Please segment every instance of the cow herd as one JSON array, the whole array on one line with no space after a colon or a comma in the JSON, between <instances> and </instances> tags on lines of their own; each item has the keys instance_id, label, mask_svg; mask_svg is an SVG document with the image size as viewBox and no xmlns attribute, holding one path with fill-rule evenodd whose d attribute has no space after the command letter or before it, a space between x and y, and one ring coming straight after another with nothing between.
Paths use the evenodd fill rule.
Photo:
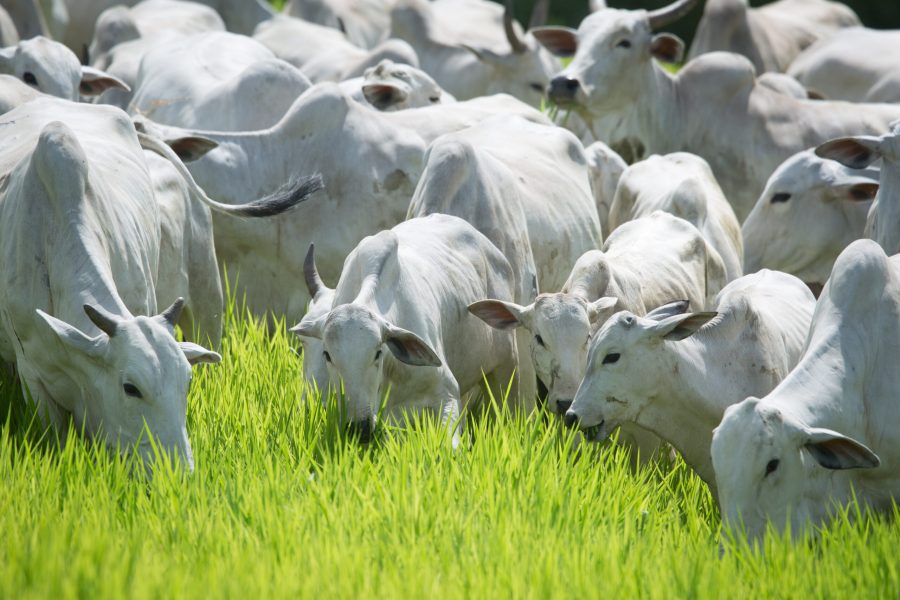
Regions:
<instances>
[{"instance_id":1,"label":"cow herd","mask_svg":"<svg viewBox=\"0 0 900 600\"><path fill-rule=\"evenodd\" d=\"M891 365L900 351L900 208L900 93L898 32L866 30L849 7L829 0L781 0L753 9L745 0L708 0L687 63L676 72L662 64L682 62L684 42L663 30L698 7L699 0L678 0L657 10L616 10L596 1L578 29L546 26L547 2L538 1L526 31L513 17L512 7L482 0L291 0L281 15L259 0L3 0L0 4L0 357L14 367L43 418L65 437L72 428L151 461L155 445L194 469L185 415L192 365L220 362L224 276L253 313L287 318L300 342L309 397L339 390L345 424L365 443L380 424L423 412L437 416L457 449L469 406L486 395L522 411L547 410L592 442L616 433L646 459L673 446L714 492L725 522L758 538L769 525L798 532L853 498L874 509L890 508L900 490L900 371ZM547 102L569 111L559 118L540 109Z\"/></svg>"}]
</instances>

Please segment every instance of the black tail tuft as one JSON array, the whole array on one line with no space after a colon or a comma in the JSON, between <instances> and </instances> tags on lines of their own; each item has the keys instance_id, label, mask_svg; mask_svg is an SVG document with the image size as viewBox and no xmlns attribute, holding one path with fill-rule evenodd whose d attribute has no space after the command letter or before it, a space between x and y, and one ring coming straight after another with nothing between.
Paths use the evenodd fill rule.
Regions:
<instances>
[{"instance_id":1,"label":"black tail tuft","mask_svg":"<svg viewBox=\"0 0 900 600\"><path fill-rule=\"evenodd\" d=\"M324 189L324 184L320 173L306 177L296 177L289 180L276 191L265 197L247 204L236 207L231 214L244 217L268 217L278 215L292 210L314 193Z\"/></svg>"}]
</instances>

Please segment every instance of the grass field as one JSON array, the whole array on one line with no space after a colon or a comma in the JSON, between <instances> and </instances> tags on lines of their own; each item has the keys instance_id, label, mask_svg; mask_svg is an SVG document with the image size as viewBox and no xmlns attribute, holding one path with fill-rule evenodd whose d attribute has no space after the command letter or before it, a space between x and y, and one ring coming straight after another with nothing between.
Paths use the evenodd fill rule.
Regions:
<instances>
[{"instance_id":1,"label":"grass field","mask_svg":"<svg viewBox=\"0 0 900 600\"><path fill-rule=\"evenodd\" d=\"M197 370L189 402L188 421L197 463L196 474L186 479L164 465L149 485L129 476L129 463L77 438L62 449L41 436L11 379L2 380L2 407L6 416L0 435L0 531L0 598L295 597L353 597L364 594L380 597L718 597L897 597L899 586L897 549L900 533L896 520L881 518L839 519L814 542L770 541L764 555L729 542L720 558L718 511L704 485L680 463L631 472L625 452L610 446L572 451L572 439L554 421L539 417L482 419L467 429L463 451L452 452L437 424L384 432L365 450L339 434L333 411L301 405L300 361L291 353L284 329L270 337L260 325L229 313L220 365Z\"/></svg>"}]
</instances>

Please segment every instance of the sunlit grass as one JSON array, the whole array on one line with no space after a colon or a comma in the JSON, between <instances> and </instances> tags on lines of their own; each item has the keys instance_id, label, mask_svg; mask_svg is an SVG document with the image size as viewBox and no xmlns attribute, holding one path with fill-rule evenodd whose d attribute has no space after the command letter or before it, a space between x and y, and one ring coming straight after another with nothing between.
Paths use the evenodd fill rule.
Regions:
<instances>
[{"instance_id":1,"label":"sunlit grass","mask_svg":"<svg viewBox=\"0 0 900 600\"><path fill-rule=\"evenodd\" d=\"M897 524L885 518L862 517L851 523L852 507L813 543L770 540L765 556L737 545L720 558L719 513L705 485L680 462L631 471L627 454L616 447L581 446L551 418L503 413L470 420L460 450L453 452L439 423L429 422L382 431L368 448L343 437L334 410L302 402L301 366L282 323L271 336L260 322L229 308L220 365L198 369L190 396L188 420L198 468L192 478L163 467L149 484L129 475L132 464L76 436L62 449L33 422L33 413L22 405L19 387L8 377L0 381L0 406L6 419L0 431L0 529L0 597L355 597L363 593L383 597L685 597L749 598L762 594L780 597L895 596L898 589Z\"/></svg>"}]
</instances>

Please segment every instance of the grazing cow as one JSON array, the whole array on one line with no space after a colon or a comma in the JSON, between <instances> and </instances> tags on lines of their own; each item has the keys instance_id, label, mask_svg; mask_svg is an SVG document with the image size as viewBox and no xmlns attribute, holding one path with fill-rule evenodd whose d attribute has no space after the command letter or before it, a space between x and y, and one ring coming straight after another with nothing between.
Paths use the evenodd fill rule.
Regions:
<instances>
[{"instance_id":1,"label":"grazing cow","mask_svg":"<svg viewBox=\"0 0 900 600\"><path fill-rule=\"evenodd\" d=\"M168 226L161 221L142 145L167 156L188 184L191 196L215 210L243 216L266 216L291 208L311 191L309 182L283 189L279 194L250 205L228 206L211 201L196 185L171 149L154 140L137 136L128 116L116 108L71 103L53 98L37 98L0 117L5 143L0 148L0 222L3 228L0 244L0 327L0 357L13 363L42 414L65 435L70 415L78 429L123 449L132 447L146 462L154 454L149 440L141 437L145 423L162 449L194 467L185 425L185 407L192 363L219 361L219 355L190 342L178 343L173 334L185 301L180 299L156 317L157 297L162 282L157 274L174 266L160 264L160 260L193 260L192 249L185 246L183 256L161 245L174 239L159 236ZM221 307L200 307L196 310L220 311Z\"/></svg>"},{"instance_id":2,"label":"grazing cow","mask_svg":"<svg viewBox=\"0 0 900 600\"><path fill-rule=\"evenodd\" d=\"M552 73L558 68L558 63L541 48L530 35L523 34L521 27L514 21L510 3L505 10L495 3L482 0L399 0L392 12L391 36L407 40L417 52L422 69L434 78L442 87L461 100L497 93L508 93L533 106L539 106Z\"/></svg>"},{"instance_id":3,"label":"grazing cow","mask_svg":"<svg viewBox=\"0 0 900 600\"><path fill-rule=\"evenodd\" d=\"M191 128L227 131L255 130L271 126L279 120L299 96L311 86L310 82L298 69L274 56L267 48L249 37L223 32L209 32L181 38L153 48L142 59L131 105L131 112L143 115L157 122Z\"/></svg>"},{"instance_id":4,"label":"grazing cow","mask_svg":"<svg viewBox=\"0 0 900 600\"><path fill-rule=\"evenodd\" d=\"M609 215L609 232L613 231L623 223L649 214L656 210L661 210L687 220L700 230L706 240L718 253L724 264L728 282L743 275L743 246L740 226L733 210L724 195L707 162L698 156L687 153L674 153L663 156L654 155L629 167L623 174L619 182Z\"/></svg>"},{"instance_id":5,"label":"grazing cow","mask_svg":"<svg viewBox=\"0 0 900 600\"><path fill-rule=\"evenodd\" d=\"M673 35L652 32L678 19L692 4L692 0L679 0L672 5L652 12L604 9L585 18L577 32L563 28L545 28L531 32L559 53L575 54L573 61L551 82L550 97L560 104L578 107L588 119L595 117L621 123L621 137L610 141L615 150L617 143L627 142L634 157L678 151L692 152L707 160L740 221L744 219L755 204L769 176L779 164L796 152L842 135L885 131L889 123L900 117L900 105L862 104L795 99L756 81L753 67L746 58L730 53L708 53L691 62L676 75L669 74L651 59L655 56L670 59L678 55L683 43Z\"/></svg>"},{"instance_id":6,"label":"grazing cow","mask_svg":"<svg viewBox=\"0 0 900 600\"><path fill-rule=\"evenodd\" d=\"M301 167L323 173L326 191L300 210L277 219L249 222L213 217L218 258L253 314L264 315L270 311L299 321L310 298L303 286L287 286L288 282L298 281L303 273L303 257L311 242L316 244L318 266L326 281L336 281L344 258L364 236L392 227L404 219L423 166L423 157L428 144L444 133L464 129L496 114L517 114L535 122L550 124L543 114L506 95L394 112L379 112L352 99L335 83L317 84L300 98L273 128L252 132L197 132L156 125L140 118L139 126L165 140L198 135L219 143L217 148L188 167L200 185L215 198L235 203L248 194L259 195L291 177ZM365 213L366 219L350 218Z\"/></svg>"},{"instance_id":7,"label":"grazing cow","mask_svg":"<svg viewBox=\"0 0 900 600\"><path fill-rule=\"evenodd\" d=\"M731 281L717 296L713 312L686 312L687 302L680 301L665 305L642 317L628 311L617 312L594 336L588 356L586 375L565 418L568 425L578 424L590 440L603 440L622 423L632 423L650 431L672 444L715 493L715 478L709 452L713 429L718 425L726 408L752 395L767 395L790 371L800 359L816 300L799 278L766 270Z\"/></svg>"},{"instance_id":8,"label":"grazing cow","mask_svg":"<svg viewBox=\"0 0 900 600\"><path fill-rule=\"evenodd\" d=\"M351 43L361 48L372 49L387 38L390 27L390 11L396 0L290 0L285 7L285 13L293 17L298 17L305 21L341 31Z\"/></svg>"},{"instance_id":9,"label":"grazing cow","mask_svg":"<svg viewBox=\"0 0 900 600\"><path fill-rule=\"evenodd\" d=\"M772 174L761 196L742 227L745 272L751 273L763 268L778 270L792 274L803 280L818 297L837 257L851 242L863 236L868 213L879 187L879 172L875 169L860 171L849 169L835 161L818 157L812 150L805 150L789 158Z\"/></svg>"},{"instance_id":10,"label":"grazing cow","mask_svg":"<svg viewBox=\"0 0 900 600\"><path fill-rule=\"evenodd\" d=\"M340 31L291 17L280 16L261 24L254 34L254 38L269 49L277 56L299 68L314 82L331 81L336 82L362 75L365 70L386 59L419 67L417 53L407 42L397 39L388 39L369 50L353 45Z\"/></svg>"},{"instance_id":11,"label":"grazing cow","mask_svg":"<svg viewBox=\"0 0 900 600\"><path fill-rule=\"evenodd\" d=\"M0 74L13 75L40 92L77 102L81 96L95 96L110 88L130 89L125 83L100 70L81 65L75 55L63 45L44 37L36 37L5 48L0 48Z\"/></svg>"},{"instance_id":12,"label":"grazing cow","mask_svg":"<svg viewBox=\"0 0 900 600\"><path fill-rule=\"evenodd\" d=\"M500 398L514 371L516 353L512 335L488 328L466 313L466 306L479 298L496 295L506 298L513 297L512 270L508 262L491 242L465 221L445 214L413 219L362 240L346 260L329 313L315 317L307 316L292 330L299 336L319 339L334 389L344 390L346 419L366 442L371 438L382 397L390 390L383 413L390 420L401 421L404 413L429 412L438 416L451 431L455 448L458 443L458 425L464 396L486 379L494 396Z\"/></svg>"},{"instance_id":13,"label":"grazing cow","mask_svg":"<svg viewBox=\"0 0 900 600\"><path fill-rule=\"evenodd\" d=\"M426 155L425 166L409 208L408 217L420 217L434 213L452 214L471 223L504 253L513 268L515 293L510 300L523 304L530 303L539 290L556 290L562 286L568 273L582 254L602 245L602 235L592 196L586 163L581 143L564 129L532 123L520 117L499 116L467 129L442 136L433 142ZM522 330L517 336L517 345L524 364L520 365L520 385L528 404L534 397L534 372L526 358L531 336Z\"/></svg>"},{"instance_id":14,"label":"grazing cow","mask_svg":"<svg viewBox=\"0 0 900 600\"><path fill-rule=\"evenodd\" d=\"M624 224L609 236L602 250L593 250L580 257L559 293L544 293L528 306L491 299L470 306L471 312L492 326L503 329L522 327L532 335L530 352L537 375L548 390L548 403L551 411L562 415L569 409L587 366L588 348L592 335L615 312L626 310L641 315L676 298L685 299L694 310L701 310L712 304L715 296L725 284L725 273L721 260L694 225L667 213L658 211L650 215Z\"/></svg>"},{"instance_id":15,"label":"grazing cow","mask_svg":"<svg viewBox=\"0 0 900 600\"><path fill-rule=\"evenodd\" d=\"M602 231L608 234L610 230L608 220L610 207L614 199L617 186L620 179L628 165L617 153L604 143L597 141L585 148L585 154L587 161L595 203Z\"/></svg>"},{"instance_id":16,"label":"grazing cow","mask_svg":"<svg viewBox=\"0 0 900 600\"><path fill-rule=\"evenodd\" d=\"M853 10L844 4L825 0L780 0L752 9L748 0L707 0L689 54L689 59L714 51L725 51L738 53L750 59L759 74L768 71L785 72L794 59L806 48L821 39L826 39L843 28L859 26L861 22Z\"/></svg>"},{"instance_id":17,"label":"grazing cow","mask_svg":"<svg viewBox=\"0 0 900 600\"><path fill-rule=\"evenodd\" d=\"M853 169L867 169L873 162L883 159L883 165L880 172L880 185L868 215L864 235L880 244L889 255L900 253L900 121L893 125L891 132L880 137L864 136L841 138L827 142L816 149L816 154L821 157L834 159Z\"/></svg>"},{"instance_id":18,"label":"grazing cow","mask_svg":"<svg viewBox=\"0 0 900 600\"><path fill-rule=\"evenodd\" d=\"M890 511L900 492L900 444L898 438L900 419L895 395L900 387L900 369L895 368L900 338L900 257L889 257L871 240L857 240L841 254L816 306L804 352L796 368L770 393L762 399L752 397L728 408L714 433L711 450L723 521L737 530L743 525L752 541L763 536L769 523L778 531L789 525L793 535L799 535L808 525L821 523L836 507L856 499L863 506Z\"/></svg>"},{"instance_id":19,"label":"grazing cow","mask_svg":"<svg viewBox=\"0 0 900 600\"><path fill-rule=\"evenodd\" d=\"M177 38L207 31L225 31L225 26L220 16L211 8L197 3L178 0L145 0L131 8L120 5L107 9L98 18L93 39L88 53L92 66L116 77L133 89L136 85L141 58L151 49ZM132 96L131 92L118 89L106 91L97 101L101 103L112 104L127 111Z\"/></svg>"},{"instance_id":20,"label":"grazing cow","mask_svg":"<svg viewBox=\"0 0 900 600\"><path fill-rule=\"evenodd\" d=\"M788 73L796 78L809 89L814 90L827 98L859 102L900 102L900 71L897 67L900 62L900 31L895 30L889 31L860 28L848 28L840 31L808 48L791 63Z\"/></svg>"}]
</instances>

